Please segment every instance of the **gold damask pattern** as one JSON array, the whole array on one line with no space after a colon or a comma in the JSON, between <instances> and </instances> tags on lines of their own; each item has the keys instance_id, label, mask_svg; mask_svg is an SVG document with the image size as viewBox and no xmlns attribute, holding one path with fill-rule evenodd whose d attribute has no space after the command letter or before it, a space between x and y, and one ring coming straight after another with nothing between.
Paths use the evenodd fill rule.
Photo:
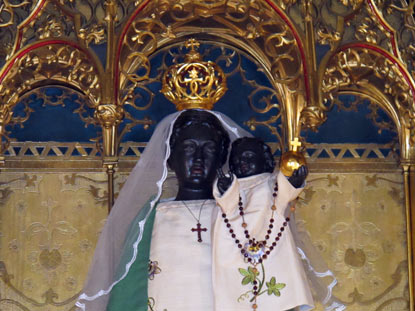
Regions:
<instances>
[{"instance_id":1,"label":"gold damask pattern","mask_svg":"<svg viewBox=\"0 0 415 311\"><path fill-rule=\"evenodd\" d=\"M354 311L384 311L388 310L401 311L409 310L409 303L407 293L408 280L407 275L406 238L405 224L404 193L401 173L398 171L386 173L337 173L333 174L313 173L309 176L307 185L296 206L297 224L300 231L307 232L337 278L339 283L335 288L333 293L340 300L347 305L347 310Z\"/></svg>"},{"instance_id":2,"label":"gold damask pattern","mask_svg":"<svg viewBox=\"0 0 415 311\"><path fill-rule=\"evenodd\" d=\"M0 188L1 195L0 221L0 310L72 310L77 296L83 285L96 242L107 215L106 177L104 173L10 173L1 175Z\"/></svg>"},{"instance_id":3,"label":"gold damask pattern","mask_svg":"<svg viewBox=\"0 0 415 311\"><path fill-rule=\"evenodd\" d=\"M2 259L0 265L0 310L72 310L75 298L81 288L87 272L87 263L91 260L95 243L106 217L106 177L101 173L62 173L56 174L9 173L2 174L1 191L0 255ZM408 310L406 252L406 242L402 179L400 171L385 173L312 173L297 206L297 222L299 229L307 232L340 282L333 293L353 311L364 311ZM123 184L129 172L116 174L117 190ZM174 194L175 185L167 184L171 191L166 191L169 195Z\"/></svg>"}]
</instances>

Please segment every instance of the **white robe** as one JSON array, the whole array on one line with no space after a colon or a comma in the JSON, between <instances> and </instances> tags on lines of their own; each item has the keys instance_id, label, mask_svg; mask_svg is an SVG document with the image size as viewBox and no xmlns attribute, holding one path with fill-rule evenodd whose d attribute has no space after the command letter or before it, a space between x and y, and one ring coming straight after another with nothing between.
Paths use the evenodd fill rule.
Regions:
<instances>
[{"instance_id":1,"label":"white robe","mask_svg":"<svg viewBox=\"0 0 415 311\"><path fill-rule=\"evenodd\" d=\"M244 244L246 240L242 226L242 219L239 214L238 203L240 194L244 208L244 216L250 236L258 241L265 240L271 216L271 209L274 199L272 195L277 177L279 188L275 202L277 209L274 215L274 227L266 245L271 245L285 220L286 211L290 201L294 200L302 190L302 188L295 189L283 174L276 174L264 173L244 178L236 179L225 193L221 196L216 186L214 192L217 203L226 214L237 238ZM314 309L314 305L308 282L290 229L286 226L279 241L266 260L264 260L265 280L262 290L267 289L266 284L274 276L277 283L286 283L285 287L280 290L281 296L270 295L266 292L257 297L258 310L275 310L280 311L287 310L297 307L302 311ZM242 276L238 268L247 269L250 264L244 262L244 258L219 213L214 225L212 273L213 277L215 306L214 310L229 311L233 310L244 311L252 310L252 303L247 298L237 300L244 293L252 289L252 284L242 285ZM262 279L262 270L258 264L257 269L261 272L260 279Z\"/></svg>"},{"instance_id":2,"label":"white robe","mask_svg":"<svg viewBox=\"0 0 415 311\"><path fill-rule=\"evenodd\" d=\"M153 229L150 252L150 260L158 262L158 266L161 270L148 284L148 296L154 299L156 311L210 311L214 310L213 301L211 258L212 250L211 246L212 220L216 219L217 210L214 199L206 201L200 213L200 209L205 200L185 201L196 218L200 217L201 228L207 228L207 232L201 232L202 242L198 242L197 233L190 230L196 227L197 222L182 201L171 201L158 204Z\"/></svg>"},{"instance_id":3,"label":"white robe","mask_svg":"<svg viewBox=\"0 0 415 311\"><path fill-rule=\"evenodd\" d=\"M241 285L242 276L237 269L248 267L222 219L220 209L213 200L186 201L187 207L192 211L192 215L182 201L171 201L158 204L152 235L150 254L150 260L157 261L160 271L148 284L148 296L155 300L154 311L235 311L252 310L252 304L247 301L238 302L238 297L251 287ZM306 278L291 235L287 226L280 242L265 262L266 272L266 282L270 281L271 276L275 276L276 281L288 284L281 292L281 297L269 296L265 293L258 298L258 311L267 310L283 311L301 305L313 305ZM218 203L226 208L237 204L239 189L246 204L245 217L251 236L263 238L268 227L272 197L273 182L270 173L244 178L233 184L223 197L218 197ZM289 201L295 198L302 189L294 189L282 174L279 178L280 190L276 201L279 215L275 220L272 240L284 220L282 215ZM242 240L244 236L241 231L239 211L233 212L228 217L238 237ZM207 228L208 232L202 232L202 243L197 242L197 233L191 231L196 225L202 203L205 203L200 214L200 223L203 228ZM302 310L311 309L305 306Z\"/></svg>"}]
</instances>

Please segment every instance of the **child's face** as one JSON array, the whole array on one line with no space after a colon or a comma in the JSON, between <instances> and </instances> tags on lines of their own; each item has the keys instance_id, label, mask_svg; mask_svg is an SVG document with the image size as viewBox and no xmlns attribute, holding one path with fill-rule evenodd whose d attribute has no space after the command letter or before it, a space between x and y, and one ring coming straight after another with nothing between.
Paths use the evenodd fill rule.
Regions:
<instances>
[{"instance_id":1,"label":"child's face","mask_svg":"<svg viewBox=\"0 0 415 311\"><path fill-rule=\"evenodd\" d=\"M265 160L264 153L263 149L261 145L255 142L249 141L240 144L235 148L231 151L230 166L231 171L239 178L242 178L263 173L265 172Z\"/></svg>"}]
</instances>

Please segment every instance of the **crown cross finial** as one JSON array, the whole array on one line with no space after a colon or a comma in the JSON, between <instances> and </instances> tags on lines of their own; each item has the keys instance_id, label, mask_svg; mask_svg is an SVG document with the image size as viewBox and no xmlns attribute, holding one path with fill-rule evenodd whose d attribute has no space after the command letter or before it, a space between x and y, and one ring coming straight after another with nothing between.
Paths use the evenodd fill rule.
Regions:
<instances>
[{"instance_id":1,"label":"crown cross finial","mask_svg":"<svg viewBox=\"0 0 415 311\"><path fill-rule=\"evenodd\" d=\"M185 43L186 48L191 49L193 51L195 51L195 48L198 49L200 45L200 43L196 40L194 38L190 38L192 39L187 40L186 45Z\"/></svg>"},{"instance_id":2,"label":"crown cross finial","mask_svg":"<svg viewBox=\"0 0 415 311\"><path fill-rule=\"evenodd\" d=\"M298 138L299 137L295 137L293 141L290 142L291 146L292 146L292 150L295 152L297 151L297 147L298 149L301 145L301 143Z\"/></svg>"}]
</instances>

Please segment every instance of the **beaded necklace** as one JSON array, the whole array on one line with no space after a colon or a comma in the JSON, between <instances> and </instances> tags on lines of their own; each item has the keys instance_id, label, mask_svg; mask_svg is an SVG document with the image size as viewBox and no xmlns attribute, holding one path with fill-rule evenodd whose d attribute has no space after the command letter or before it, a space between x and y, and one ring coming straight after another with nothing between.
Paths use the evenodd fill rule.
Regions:
<instances>
[{"instance_id":1,"label":"beaded necklace","mask_svg":"<svg viewBox=\"0 0 415 311\"><path fill-rule=\"evenodd\" d=\"M258 241L250 236L248 229L247 230L248 225L245 220L244 215L244 209L241 196L240 195L238 204L239 208L239 213L242 218L242 223L241 225L244 230L245 237L248 241L243 245L240 239L238 239L227 217L226 213L222 213L222 217L230 233L241 253L244 257L244 261L252 265L252 270L255 274L258 271L256 266L266 260L279 241L290 219L289 217L286 217L282 225L273 242L268 247L267 242L270 238L274 224L274 214L277 208L275 204L278 190L278 184L276 181L274 188L273 195L273 204L271 207L271 216L269 222L267 233L264 240ZM254 297L249 301L253 302L252 307L254 311L258 308L257 299L260 289L256 280L253 280L253 293ZM290 210L293 211L294 207Z\"/></svg>"}]
</instances>

